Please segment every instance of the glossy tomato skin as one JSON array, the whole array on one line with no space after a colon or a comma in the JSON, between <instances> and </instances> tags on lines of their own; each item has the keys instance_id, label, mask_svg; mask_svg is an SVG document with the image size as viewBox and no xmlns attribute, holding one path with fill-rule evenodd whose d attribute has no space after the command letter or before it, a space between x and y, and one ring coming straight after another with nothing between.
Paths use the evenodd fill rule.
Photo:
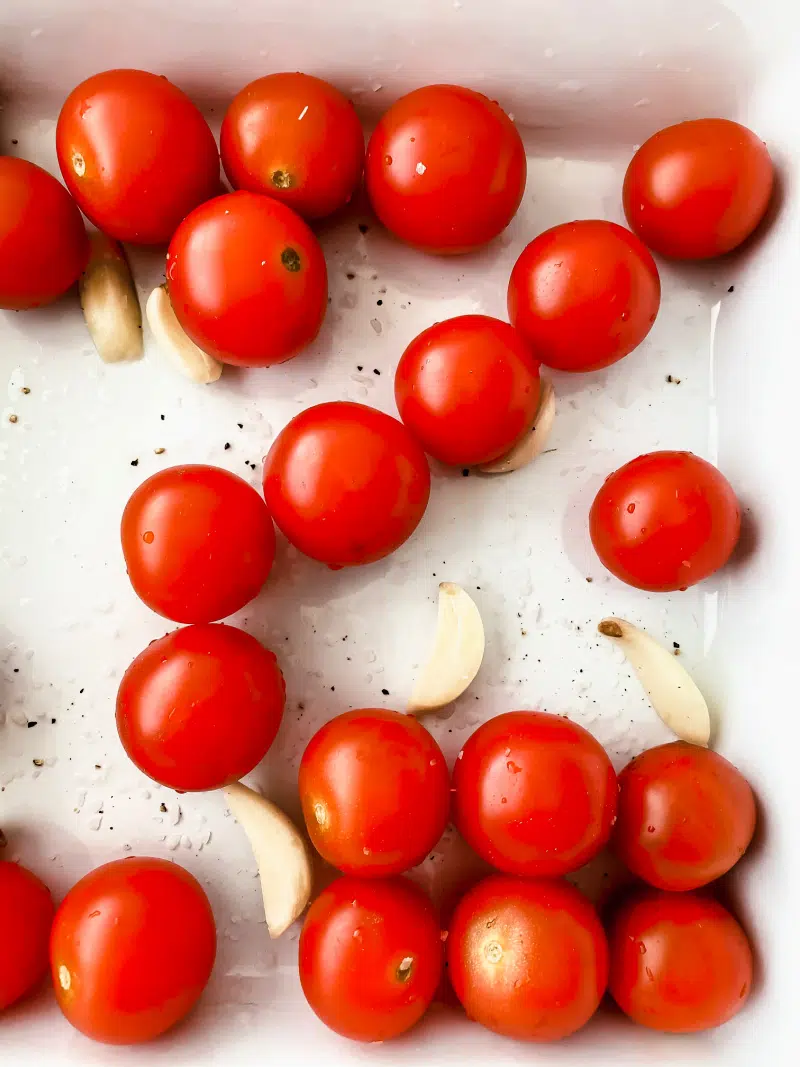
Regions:
<instances>
[{"instance_id":1,"label":"glossy tomato skin","mask_svg":"<svg viewBox=\"0 0 800 1067\"><path fill-rule=\"evenodd\" d=\"M0 309L20 311L49 304L65 293L77 280L88 260L89 243L80 211L64 187L48 172L24 159L0 155Z\"/></svg>"},{"instance_id":2,"label":"glossy tomato skin","mask_svg":"<svg viewBox=\"0 0 800 1067\"><path fill-rule=\"evenodd\" d=\"M644 340L654 323L660 304L660 281L657 268L649 251L635 235L615 223L599 220L584 220L559 225L542 233L526 246L512 269L508 290L508 317L530 344L537 359L552 368L570 372L598 370L613 364L631 352Z\"/></svg>"},{"instance_id":3,"label":"glossy tomato skin","mask_svg":"<svg viewBox=\"0 0 800 1067\"><path fill-rule=\"evenodd\" d=\"M0 860L0 927L2 931L2 949L0 953L0 1012L36 989L48 971L48 951L50 932L55 909L48 889L37 876L17 863Z\"/></svg>"},{"instance_id":4,"label":"glossy tomato skin","mask_svg":"<svg viewBox=\"0 0 800 1067\"><path fill-rule=\"evenodd\" d=\"M595 855L609 839L616 812L618 787L615 772L602 746L582 727L559 716L543 712L517 711L499 715L480 726L468 739L456 761L453 774L453 820L466 842L488 863L506 873L530 877L559 876L578 869Z\"/></svg>"},{"instance_id":5,"label":"glossy tomato skin","mask_svg":"<svg viewBox=\"0 0 800 1067\"><path fill-rule=\"evenodd\" d=\"M755 830L756 810L753 793L746 779L733 765L713 751L680 740L645 751L630 762L619 775L620 796L613 842L615 853L635 875L657 888L675 891L693 890L712 882L730 870L747 849Z\"/></svg>"},{"instance_id":6,"label":"glossy tomato skin","mask_svg":"<svg viewBox=\"0 0 800 1067\"><path fill-rule=\"evenodd\" d=\"M263 487L267 504L281 532L303 553L334 568L371 563L388 556L411 536L424 515L430 492L430 471L423 450L400 422L375 409L351 402L331 402L310 407L293 418L277 437L265 459Z\"/></svg>"},{"instance_id":7,"label":"glossy tomato skin","mask_svg":"<svg viewBox=\"0 0 800 1067\"><path fill-rule=\"evenodd\" d=\"M455 992L470 1017L492 1031L520 1040L546 1042L561 1039L581 1028L596 1011L607 985L608 951L605 934L593 907L579 891L562 880L532 880L503 875L490 875L467 892L458 905L451 920L446 944L449 973Z\"/></svg>"},{"instance_id":8,"label":"glossy tomato skin","mask_svg":"<svg viewBox=\"0 0 800 1067\"><path fill-rule=\"evenodd\" d=\"M299 943L299 965L302 988L310 1007L330 1029L352 1040L367 1042L383 1041L399 1036L419 1021L434 997L442 972L443 954L439 923L430 900L416 885L402 878L368 880L344 876L330 884L311 905L305 920Z\"/></svg>"},{"instance_id":9,"label":"glossy tomato skin","mask_svg":"<svg viewBox=\"0 0 800 1067\"><path fill-rule=\"evenodd\" d=\"M621 1009L636 1022L656 1030L674 1033L698 1032L723 1025L744 1007L753 985L753 956L747 937L735 917L712 897L693 893L668 893L650 889L637 892L620 906L609 927L610 968L609 991Z\"/></svg>"},{"instance_id":10,"label":"glossy tomato skin","mask_svg":"<svg viewBox=\"0 0 800 1067\"><path fill-rule=\"evenodd\" d=\"M463 467L487 462L505 454L533 424L539 400L540 386L538 363L520 334L506 323L485 315L465 315L437 323L418 335L405 350L396 370L395 397L402 421L427 452L443 463Z\"/></svg>"},{"instance_id":11,"label":"glossy tomato skin","mask_svg":"<svg viewBox=\"0 0 800 1067\"><path fill-rule=\"evenodd\" d=\"M591 539L600 561L613 574L627 584L650 591L673 591L686 588L709 577L728 561L738 541L741 520L739 505L733 490L722 474L708 462L690 453L666 451L646 454L631 461L611 474L600 489L592 505L589 522Z\"/></svg>"},{"instance_id":12,"label":"glossy tomato skin","mask_svg":"<svg viewBox=\"0 0 800 1067\"><path fill-rule=\"evenodd\" d=\"M180 89L163 77L141 70L109 70L92 76L72 90L61 110L55 132L59 165L68 188L89 219L112 238L137 244L167 244L181 220L200 203L218 194L220 187L219 157L212 132L198 109Z\"/></svg>"},{"instance_id":13,"label":"glossy tomato skin","mask_svg":"<svg viewBox=\"0 0 800 1067\"><path fill-rule=\"evenodd\" d=\"M384 709L362 709L346 712L329 721L312 737L301 759L298 784L304 819L313 844L323 858L344 873L374 878L399 874L418 864L439 841L447 825L451 784L444 756L431 734L411 716Z\"/></svg>"},{"instance_id":14,"label":"glossy tomato skin","mask_svg":"<svg viewBox=\"0 0 800 1067\"><path fill-rule=\"evenodd\" d=\"M491 241L510 223L520 204L525 186L527 165L524 147L516 127L498 104L471 89L450 85L432 85L415 90L394 103L380 120L369 141L365 172L367 189L372 206L382 223L402 241L429 252L448 254L463 253Z\"/></svg>"},{"instance_id":15,"label":"glossy tomato skin","mask_svg":"<svg viewBox=\"0 0 800 1067\"><path fill-rule=\"evenodd\" d=\"M167 283L174 311L184 330L202 350L224 363L240 366L268 366L288 360L317 337L327 306L327 270L319 242L303 220L285 205L256 193L240 191L212 199L192 212L179 226L169 246L167 258Z\"/></svg>"},{"instance_id":16,"label":"glossy tomato skin","mask_svg":"<svg viewBox=\"0 0 800 1067\"><path fill-rule=\"evenodd\" d=\"M154 611L177 622L212 622L236 612L257 595L269 575L275 555L275 533L269 513L258 493L241 478L223 469L204 464L168 468L151 476L132 493L123 513L121 527L122 546L129 577L137 595Z\"/></svg>"},{"instance_id":17,"label":"glossy tomato skin","mask_svg":"<svg viewBox=\"0 0 800 1067\"><path fill-rule=\"evenodd\" d=\"M766 212L773 188L774 170L767 148L757 136L745 127L726 119L711 118L686 121L666 128L653 135L639 148L628 167L623 184L623 203L629 225L650 248L664 256L677 259L697 260L721 255L734 249L752 233Z\"/></svg>"},{"instance_id":18,"label":"glossy tomato skin","mask_svg":"<svg viewBox=\"0 0 800 1067\"><path fill-rule=\"evenodd\" d=\"M216 789L241 779L261 761L273 742L281 722L285 699L285 684L274 654L245 632L227 625L197 624L175 631L151 643L130 665L119 687L116 706L117 729L127 754L143 772L161 784L183 792Z\"/></svg>"},{"instance_id":19,"label":"glossy tomato skin","mask_svg":"<svg viewBox=\"0 0 800 1067\"><path fill-rule=\"evenodd\" d=\"M322 218L341 208L350 200L362 174L365 153L363 130L352 103L330 83L304 73L276 73L258 79L245 86L232 101L223 121L220 138L222 162L227 176L234 188L264 194L279 200L307 219Z\"/></svg>"},{"instance_id":20,"label":"glossy tomato skin","mask_svg":"<svg viewBox=\"0 0 800 1067\"><path fill-rule=\"evenodd\" d=\"M50 945L51 970L58 1004L69 1022L88 1037L109 1044L133 1044L153 1040L185 1017L197 1002L210 977L216 953L216 930L210 904L199 882L181 866L162 859L133 857L110 862L93 870L72 887L58 909L53 926Z\"/></svg>"}]
</instances>

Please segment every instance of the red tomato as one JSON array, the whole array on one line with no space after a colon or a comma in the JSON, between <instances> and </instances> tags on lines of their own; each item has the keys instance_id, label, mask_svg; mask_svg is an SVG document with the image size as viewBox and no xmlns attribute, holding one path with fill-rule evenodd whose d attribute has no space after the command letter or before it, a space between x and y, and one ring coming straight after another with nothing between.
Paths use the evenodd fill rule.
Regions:
<instances>
[{"instance_id":1,"label":"red tomato","mask_svg":"<svg viewBox=\"0 0 800 1067\"><path fill-rule=\"evenodd\" d=\"M234 187L268 195L281 201L305 218L314 219L326 216L340 208L350 200L362 174L364 159L364 134L352 103L328 82L303 73L276 73L253 81L237 94L225 115L220 138L222 159L226 174Z\"/></svg>"},{"instance_id":2,"label":"red tomato","mask_svg":"<svg viewBox=\"0 0 800 1067\"><path fill-rule=\"evenodd\" d=\"M520 204L525 186L527 165L524 147L516 127L497 103L470 89L451 85L433 85L415 90L400 99L384 114L370 138L366 161L366 183L370 201L381 222L401 240L427 251L446 254L466 252L493 239L510 223Z\"/></svg>"},{"instance_id":3,"label":"red tomato","mask_svg":"<svg viewBox=\"0 0 800 1067\"><path fill-rule=\"evenodd\" d=\"M161 859L133 857L108 863L86 874L69 892L56 913L50 944L51 967L57 1001L68 1021L89 1038L111 1044L134 1044L154 1039L185 1017L197 1002L210 977L216 953L216 930L210 904L198 881L178 864Z\"/></svg>"},{"instance_id":4,"label":"red tomato","mask_svg":"<svg viewBox=\"0 0 800 1067\"><path fill-rule=\"evenodd\" d=\"M48 944L54 912L54 908L48 888L30 871L14 862L0 861L0 983L0 1012L34 990L48 971Z\"/></svg>"},{"instance_id":5,"label":"red tomato","mask_svg":"<svg viewBox=\"0 0 800 1067\"><path fill-rule=\"evenodd\" d=\"M61 183L43 169L23 159L0 155L0 310L25 310L53 302L74 284L88 262L89 242L79 210Z\"/></svg>"},{"instance_id":6,"label":"red tomato","mask_svg":"<svg viewBox=\"0 0 800 1067\"><path fill-rule=\"evenodd\" d=\"M515 711L494 717L474 731L457 758L453 775L453 818L457 827L470 846L489 863L503 872L525 876L558 876L577 869L590 860L609 839L617 807L617 777L603 748L584 728L557 715L539 712Z\"/></svg>"},{"instance_id":7,"label":"red tomato","mask_svg":"<svg viewBox=\"0 0 800 1067\"><path fill-rule=\"evenodd\" d=\"M353 1041L376 1042L397 1037L418 1022L433 999L441 975L443 954L438 920L430 900L415 885L403 879L369 880L343 876L332 883L312 904L306 916L299 944L299 965L302 988L310 1007L329 1028Z\"/></svg>"},{"instance_id":8,"label":"red tomato","mask_svg":"<svg viewBox=\"0 0 800 1067\"><path fill-rule=\"evenodd\" d=\"M231 615L257 596L271 570L275 552L275 534L269 513L258 493L241 478L221 468L203 465L190 465L165 469L151 476L134 491L124 510L121 526L122 545L129 577L138 596L153 610L177 622L210 622Z\"/></svg>"},{"instance_id":9,"label":"red tomato","mask_svg":"<svg viewBox=\"0 0 800 1067\"><path fill-rule=\"evenodd\" d=\"M382 877L401 873L420 863L441 838L448 820L450 787L449 776L444 756L430 733L412 717L391 710L363 709L343 713L325 724L311 739L300 762L298 786L305 822L313 844L322 857L343 872L368 877Z\"/></svg>"},{"instance_id":10,"label":"red tomato","mask_svg":"<svg viewBox=\"0 0 800 1067\"><path fill-rule=\"evenodd\" d=\"M424 452L400 422L373 408L350 402L331 402L308 408L293 418L277 437L264 461L264 497L279 529L301 552L334 568L374 562L390 554L411 536L425 513L430 491L430 473Z\"/></svg>"},{"instance_id":11,"label":"red tomato","mask_svg":"<svg viewBox=\"0 0 800 1067\"><path fill-rule=\"evenodd\" d=\"M150 644L131 664L122 680L117 696L116 717L120 738L129 757L145 774L162 784L182 792L215 789L239 780L259 763L273 743L282 719L286 687L274 655L248 634L232 626L201 624L179 629Z\"/></svg>"},{"instance_id":12,"label":"red tomato","mask_svg":"<svg viewBox=\"0 0 800 1067\"><path fill-rule=\"evenodd\" d=\"M543 1042L561 1039L582 1027L596 1011L606 987L608 971L608 950L603 929L592 906L577 889L559 880L528 880L493 874L468 891L455 910L446 944L450 980L469 1017L495 1032L521 1040Z\"/></svg>"},{"instance_id":13,"label":"red tomato","mask_svg":"<svg viewBox=\"0 0 800 1067\"><path fill-rule=\"evenodd\" d=\"M242 191L218 197L193 211L176 230L167 255L167 283L174 311L184 330L201 349L224 363L240 366L267 366L290 359L317 337L327 306L327 275L324 257L316 237L301 218L282 204L263 195Z\"/></svg>"},{"instance_id":14,"label":"red tomato","mask_svg":"<svg viewBox=\"0 0 800 1067\"><path fill-rule=\"evenodd\" d=\"M620 774L618 818L613 839L615 852L634 874L657 888L676 891L696 889L722 876L741 858L753 835L756 817L755 801L749 784L735 767L718 754L682 740L648 750L631 761Z\"/></svg>"},{"instance_id":15,"label":"red tomato","mask_svg":"<svg viewBox=\"0 0 800 1067\"><path fill-rule=\"evenodd\" d=\"M738 540L740 529L740 509L732 488L720 472L705 460L686 452L663 451L643 455L629 462L607 478L592 504L589 521L592 542L600 560L609 571L627 584L650 591L673 591L686 588L710 576L728 561Z\"/></svg>"},{"instance_id":16,"label":"red tomato","mask_svg":"<svg viewBox=\"0 0 800 1067\"><path fill-rule=\"evenodd\" d=\"M696 260L722 255L735 248L751 234L765 214L773 188L774 170L767 148L750 130L730 120L713 118L687 121L666 128L653 135L637 151L626 172L623 189L624 208L630 226L650 248L667 257Z\"/></svg>"},{"instance_id":17,"label":"red tomato","mask_svg":"<svg viewBox=\"0 0 800 1067\"><path fill-rule=\"evenodd\" d=\"M427 452L442 462L457 466L469 466L487 462L505 454L533 424L538 404L540 389L538 364L521 336L508 324L485 315L465 315L434 324L415 338L406 349L396 370L395 397L402 421Z\"/></svg>"},{"instance_id":18,"label":"red tomato","mask_svg":"<svg viewBox=\"0 0 800 1067\"><path fill-rule=\"evenodd\" d=\"M722 1025L743 1008L753 984L753 957L747 937L736 919L713 898L691 893L673 893L645 890L633 896L618 910L609 929L610 969L609 990L621 1009L639 1024L664 1032L683 1033L705 1030Z\"/></svg>"},{"instance_id":19,"label":"red tomato","mask_svg":"<svg viewBox=\"0 0 800 1067\"><path fill-rule=\"evenodd\" d=\"M140 70L123 69L101 72L81 83L70 93L61 110L56 128L56 144L59 162L65 183L83 211L98 227L115 239L140 244L162 244L168 242L181 220L198 205L220 191L219 157L213 135L203 116L186 95L164 77Z\"/></svg>"},{"instance_id":20,"label":"red tomato","mask_svg":"<svg viewBox=\"0 0 800 1067\"><path fill-rule=\"evenodd\" d=\"M630 231L609 221L585 220L559 225L542 233L527 245L517 260L511 274L508 291L508 316L532 347L535 357L546 365L564 371L592 371L607 367L627 355L645 339L655 321L660 302L660 281L655 262L646 247Z\"/></svg>"}]
</instances>

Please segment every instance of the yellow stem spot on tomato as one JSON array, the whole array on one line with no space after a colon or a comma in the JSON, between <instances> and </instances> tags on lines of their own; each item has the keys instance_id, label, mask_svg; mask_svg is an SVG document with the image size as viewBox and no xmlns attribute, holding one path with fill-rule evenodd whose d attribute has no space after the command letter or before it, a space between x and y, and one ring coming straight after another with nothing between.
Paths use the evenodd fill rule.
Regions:
<instances>
[{"instance_id":1,"label":"yellow stem spot on tomato","mask_svg":"<svg viewBox=\"0 0 800 1067\"><path fill-rule=\"evenodd\" d=\"M71 974L68 968L64 965L60 965L58 969L58 978L61 988L65 991L69 991L71 984Z\"/></svg>"},{"instance_id":2,"label":"yellow stem spot on tomato","mask_svg":"<svg viewBox=\"0 0 800 1067\"><path fill-rule=\"evenodd\" d=\"M73 169L77 177L84 177L86 170L86 165L84 157L79 152L73 152L72 159L72 163Z\"/></svg>"},{"instance_id":3,"label":"yellow stem spot on tomato","mask_svg":"<svg viewBox=\"0 0 800 1067\"><path fill-rule=\"evenodd\" d=\"M484 955L487 961L492 964L496 964L499 963L503 956L503 950L501 945L496 941L491 941L486 944L484 948Z\"/></svg>"}]
</instances>

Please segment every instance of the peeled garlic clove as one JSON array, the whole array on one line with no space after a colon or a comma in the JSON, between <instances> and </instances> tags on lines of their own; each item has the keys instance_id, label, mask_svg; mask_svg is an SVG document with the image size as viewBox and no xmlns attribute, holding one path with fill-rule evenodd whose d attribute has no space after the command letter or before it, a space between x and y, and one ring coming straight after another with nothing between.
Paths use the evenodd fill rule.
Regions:
<instances>
[{"instance_id":1,"label":"peeled garlic clove","mask_svg":"<svg viewBox=\"0 0 800 1067\"><path fill-rule=\"evenodd\" d=\"M509 452L495 460L480 465L476 468L483 473L508 473L521 468L533 461L544 449L553 426L556 408L554 388L548 380L543 379L541 383L541 395L533 426L514 446Z\"/></svg>"},{"instance_id":2,"label":"peeled garlic clove","mask_svg":"<svg viewBox=\"0 0 800 1067\"><path fill-rule=\"evenodd\" d=\"M476 604L461 587L453 583L443 582L439 587L437 628L432 655L414 686L407 712L418 716L438 710L453 701L464 692L474 679L481 665L485 647L485 636L482 620Z\"/></svg>"},{"instance_id":3,"label":"peeled garlic clove","mask_svg":"<svg viewBox=\"0 0 800 1067\"><path fill-rule=\"evenodd\" d=\"M198 384L209 384L219 379L223 368L222 364L204 352L185 333L174 313L166 286L162 284L153 290L146 303L146 317L159 347L186 377Z\"/></svg>"},{"instance_id":4,"label":"peeled garlic clove","mask_svg":"<svg viewBox=\"0 0 800 1067\"><path fill-rule=\"evenodd\" d=\"M599 632L620 646L647 693L654 709L663 722L681 739L697 745L708 746L711 729L709 710L702 694L677 657L646 633L623 619L608 618L601 621L598 627Z\"/></svg>"},{"instance_id":5,"label":"peeled garlic clove","mask_svg":"<svg viewBox=\"0 0 800 1067\"><path fill-rule=\"evenodd\" d=\"M122 246L102 232L94 231L90 233L90 258L79 282L79 296L86 324L100 358L106 363L138 360L143 355L142 313L129 265Z\"/></svg>"},{"instance_id":6,"label":"peeled garlic clove","mask_svg":"<svg viewBox=\"0 0 800 1067\"><path fill-rule=\"evenodd\" d=\"M252 848L259 871L266 922L270 937L274 939L282 935L303 912L310 898L312 885L312 871L310 858L304 839L292 822L278 807L242 783L235 783L225 787L224 792L231 811L244 830Z\"/></svg>"}]
</instances>

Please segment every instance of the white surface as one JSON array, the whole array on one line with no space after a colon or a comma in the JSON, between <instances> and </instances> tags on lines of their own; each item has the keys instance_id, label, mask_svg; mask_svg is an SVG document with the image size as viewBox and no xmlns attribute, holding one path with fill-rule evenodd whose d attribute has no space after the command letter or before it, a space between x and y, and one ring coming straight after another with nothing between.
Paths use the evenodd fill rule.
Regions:
<instances>
[{"instance_id":1,"label":"white surface","mask_svg":"<svg viewBox=\"0 0 800 1067\"><path fill-rule=\"evenodd\" d=\"M323 232L333 299L319 342L290 364L269 370L226 374L212 387L191 386L150 350L140 365L104 367L93 352L75 301L36 313L0 315L0 373L8 392L0 422L0 649L3 669L0 738L0 819L14 855L43 875L58 897L89 867L130 852L173 856L201 878L215 907L220 937L216 972L199 1012L173 1035L140 1051L95 1047L69 1028L45 996L0 1019L1 1062L16 1066L36 1050L48 1064L399 1063L525 1062L748 1067L766 1055L778 1067L794 1063L797 929L791 898L798 880L797 805L788 738L794 724L794 662L784 632L796 615L798 508L793 482L798 267L796 76L782 63L797 37L772 3L739 3L747 28L727 6L706 2L411 0L407 3L246 0L235 15L221 0L133 0L123 8L110 0L4 0L0 16L0 151L20 153L54 170L53 121L61 97L82 77L109 66L139 65L168 74L215 110L249 78L269 70L302 68L334 79L369 115L414 84L458 80L495 95L525 127L531 169L522 211L504 236L480 255L446 261L425 258L392 242L360 206ZM126 580L116 529L128 493L153 470L185 461L213 461L260 483L260 460L277 431L301 406L346 397L393 411L392 370L406 342L436 319L473 310L504 316L506 276L523 244L548 225L578 217L620 218L620 179L634 144L663 123L704 113L744 116L768 141L782 172L786 198L776 228L743 255L699 269L662 268L664 299L656 325L642 349L605 373L555 379L559 408L550 452L527 470L493 480L435 468L431 504L417 535L385 564L334 574L281 546L273 575L259 599L235 619L277 652L288 683L287 714L276 746L252 778L296 814L295 773L304 744L322 721L351 706L402 706L434 630L437 581L459 581L474 595L487 623L487 654L476 684L433 730L451 761L472 729L489 715L523 706L568 713L594 731L620 767L637 750L668 737L614 650L593 631L604 614L621 614L681 648L719 714L721 747L749 773L763 798L765 834L736 883L764 962L764 981L749 1010L717 1034L675 1041L604 1018L567 1043L531 1051L438 1012L400 1043L364 1048L330 1035L305 1007L296 977L296 934L268 943L249 846L216 794L176 796L146 780L127 762L116 737L112 707L117 683L131 658L168 627L137 601ZM586 540L586 510L603 476L633 455L660 447L686 447L720 462L755 519L758 543L723 578L685 594L649 597L603 574ZM446 886L458 847L451 834L415 875L436 894ZM142 296L161 278L157 255L132 257Z\"/></svg>"}]
</instances>

